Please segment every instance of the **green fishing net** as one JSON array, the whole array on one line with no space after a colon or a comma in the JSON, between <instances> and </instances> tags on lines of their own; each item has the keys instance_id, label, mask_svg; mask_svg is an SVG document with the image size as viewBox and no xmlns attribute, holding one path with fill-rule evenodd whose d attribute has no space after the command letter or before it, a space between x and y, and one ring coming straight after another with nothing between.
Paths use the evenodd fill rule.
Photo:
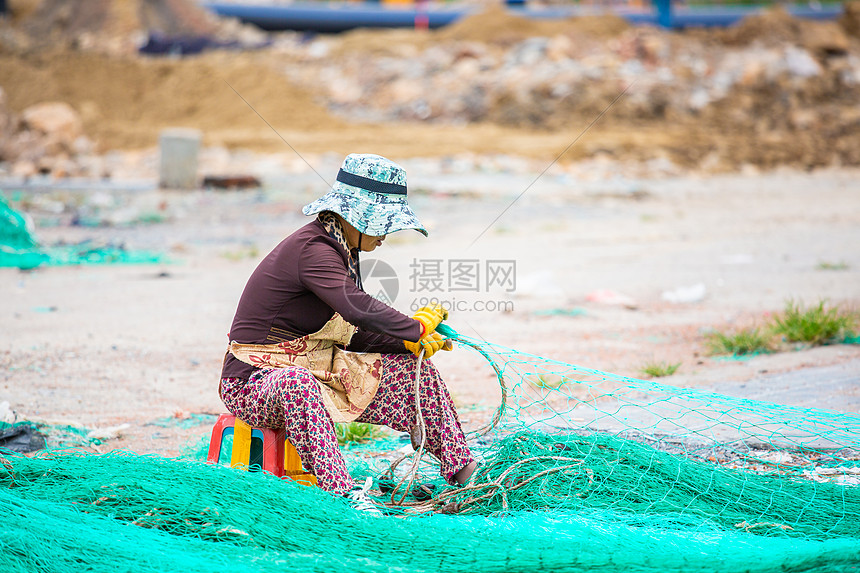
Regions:
<instances>
[{"instance_id":1,"label":"green fishing net","mask_svg":"<svg viewBox=\"0 0 860 573\"><path fill-rule=\"evenodd\" d=\"M35 238L33 224L24 214L13 209L0 196L0 267L14 267L27 270L43 265L59 266L64 265L133 264L146 264L164 262L163 254L146 251L128 249L125 245L93 240L88 240L73 244L41 245Z\"/></svg>"},{"instance_id":2,"label":"green fishing net","mask_svg":"<svg viewBox=\"0 0 860 573\"><path fill-rule=\"evenodd\" d=\"M375 444L350 445L343 450L354 478L373 477L378 499L387 503L385 516L375 516L352 509L344 499L257 471L249 472L191 459L173 459L122 452L99 455L51 449L33 457L4 453L0 459L0 571L214 571L345 571L398 572L473 571L704 572L857 571L860 566L860 415L778 405L632 379L527 354L447 332L480 354L499 377L500 408L485 414L484 427L469 434L470 444L481 464L465 487L450 487L438 478L438 463L429 456L399 456L410 444L391 433ZM435 481L432 497L413 497L410 484ZM186 448L189 456L201 458L207 445L204 440Z\"/></svg>"}]
</instances>

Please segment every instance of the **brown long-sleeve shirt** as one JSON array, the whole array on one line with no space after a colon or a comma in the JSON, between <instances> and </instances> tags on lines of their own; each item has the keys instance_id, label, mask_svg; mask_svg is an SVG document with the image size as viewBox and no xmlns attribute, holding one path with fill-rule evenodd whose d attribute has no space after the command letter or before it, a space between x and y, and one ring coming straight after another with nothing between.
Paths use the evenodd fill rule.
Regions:
<instances>
[{"instance_id":1,"label":"brown long-sleeve shirt","mask_svg":"<svg viewBox=\"0 0 860 573\"><path fill-rule=\"evenodd\" d=\"M329 236L319 220L314 220L287 237L264 258L249 278L239 302L229 335L230 340L248 344L273 344L316 332L337 312L348 322L360 327L346 350L361 352L406 353L402 340L418 341L422 331L422 324L364 293L348 275L347 266L348 255L340 244ZM228 353L225 359L221 376L247 379L255 368L240 361Z\"/></svg>"}]
</instances>

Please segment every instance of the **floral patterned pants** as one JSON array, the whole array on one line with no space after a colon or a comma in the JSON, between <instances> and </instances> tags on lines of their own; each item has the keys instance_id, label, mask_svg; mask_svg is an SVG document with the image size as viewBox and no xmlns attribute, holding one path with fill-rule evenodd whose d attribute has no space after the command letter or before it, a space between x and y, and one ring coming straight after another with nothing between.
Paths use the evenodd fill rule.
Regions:
<instances>
[{"instance_id":1,"label":"floral patterned pants","mask_svg":"<svg viewBox=\"0 0 860 573\"><path fill-rule=\"evenodd\" d=\"M315 475L321 488L329 492L346 493L354 484L339 450L333 423L323 404L319 383L307 370L295 367L256 370L247 381L237 378L226 378L221 380L221 397L231 413L254 427L285 428L287 437L296 448L305 469ZM447 482L454 484L453 475L473 460L450 396L437 370L430 361L424 360L421 367L420 396L421 409L426 429L426 449L441 462L441 474ZM381 381L375 397L357 421L388 426L398 431L411 432L416 422L415 395L415 374L416 358L410 354L384 354Z\"/></svg>"}]
</instances>

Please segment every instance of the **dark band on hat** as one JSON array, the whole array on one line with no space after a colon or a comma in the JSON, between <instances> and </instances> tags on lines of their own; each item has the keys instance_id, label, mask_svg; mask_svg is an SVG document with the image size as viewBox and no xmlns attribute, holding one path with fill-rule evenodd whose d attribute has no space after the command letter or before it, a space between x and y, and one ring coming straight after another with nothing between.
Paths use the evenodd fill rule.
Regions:
<instances>
[{"instance_id":1,"label":"dark band on hat","mask_svg":"<svg viewBox=\"0 0 860 573\"><path fill-rule=\"evenodd\" d=\"M407 195L407 187L404 185L383 182L350 173L340 168L337 178L337 181L372 192L384 194L388 194Z\"/></svg>"}]
</instances>

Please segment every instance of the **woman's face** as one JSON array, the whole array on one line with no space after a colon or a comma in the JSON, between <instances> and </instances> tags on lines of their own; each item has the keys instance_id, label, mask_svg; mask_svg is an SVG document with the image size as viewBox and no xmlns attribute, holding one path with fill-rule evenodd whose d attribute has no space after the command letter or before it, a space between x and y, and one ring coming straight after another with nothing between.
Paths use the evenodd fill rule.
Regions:
<instances>
[{"instance_id":1,"label":"woman's face","mask_svg":"<svg viewBox=\"0 0 860 573\"><path fill-rule=\"evenodd\" d=\"M361 251L370 252L381 246L387 235L377 236L373 236L360 233L359 231L339 215L335 214L343 227L347 242L351 248L360 248Z\"/></svg>"},{"instance_id":2,"label":"woman's face","mask_svg":"<svg viewBox=\"0 0 860 573\"><path fill-rule=\"evenodd\" d=\"M362 235L360 237L360 250L366 252L370 252L374 250L378 247L381 247L386 236L387 235L377 236Z\"/></svg>"}]
</instances>

